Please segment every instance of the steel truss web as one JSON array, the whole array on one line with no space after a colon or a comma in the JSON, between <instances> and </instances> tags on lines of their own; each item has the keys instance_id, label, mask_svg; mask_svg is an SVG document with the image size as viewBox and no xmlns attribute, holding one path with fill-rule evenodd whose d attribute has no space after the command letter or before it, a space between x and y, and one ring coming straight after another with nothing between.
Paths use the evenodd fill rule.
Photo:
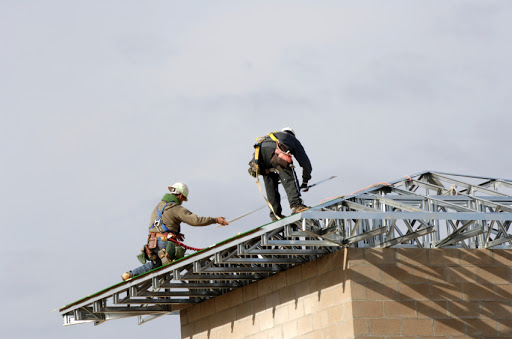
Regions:
<instances>
[{"instance_id":1,"label":"steel truss web","mask_svg":"<svg viewBox=\"0 0 512 339\"><path fill-rule=\"evenodd\" d=\"M66 325L85 323L100 324L108 320L137 316L140 324L217 296L341 249L345 247L405 247L438 248L454 247L465 248L511 248L512 236L510 231L512 219L512 180L489 178L425 171L388 183L377 184L350 196L337 198L303 212L260 227L135 278L118 284L61 308L60 312Z\"/></svg>"}]
</instances>

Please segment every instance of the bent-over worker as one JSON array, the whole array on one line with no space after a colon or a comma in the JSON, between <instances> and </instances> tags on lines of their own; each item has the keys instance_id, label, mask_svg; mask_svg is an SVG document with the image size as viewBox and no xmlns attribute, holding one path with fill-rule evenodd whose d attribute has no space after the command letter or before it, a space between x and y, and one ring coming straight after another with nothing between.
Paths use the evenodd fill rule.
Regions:
<instances>
[{"instance_id":1,"label":"bent-over worker","mask_svg":"<svg viewBox=\"0 0 512 339\"><path fill-rule=\"evenodd\" d=\"M299 189L307 190L308 186L308 182L311 178L312 167L309 159L301 143L295 136L295 131L289 127L285 127L279 132L269 133L261 142L258 164L260 169L260 173L263 177L268 201L274 210L270 212L270 217L273 221L283 218L278 186L280 179L286 192L292 213L297 213L309 208L303 204L300 194ZM294 156L302 168L302 185L298 188L290 154ZM278 152L288 157L288 161L284 161ZM285 152L281 152L283 148Z\"/></svg>"}]
</instances>

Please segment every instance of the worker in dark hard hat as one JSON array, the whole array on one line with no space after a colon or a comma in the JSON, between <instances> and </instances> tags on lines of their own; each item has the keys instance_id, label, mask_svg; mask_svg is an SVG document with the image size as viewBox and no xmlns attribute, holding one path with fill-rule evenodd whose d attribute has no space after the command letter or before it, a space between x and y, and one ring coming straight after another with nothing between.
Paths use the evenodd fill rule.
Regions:
<instances>
[{"instance_id":1,"label":"worker in dark hard hat","mask_svg":"<svg viewBox=\"0 0 512 339\"><path fill-rule=\"evenodd\" d=\"M297 213L309 208L303 204L300 194L299 189L307 190L308 182L311 178L312 167L309 159L301 143L295 136L295 132L291 127L286 127L278 132L270 133L266 136L258 141L259 142L255 147L259 146L259 154L257 163L259 173L263 176L268 202L272 206L270 216L273 221L283 218L282 209L280 202L281 198L278 189L278 184L280 179L286 192L292 213ZM302 168L302 183L299 187L292 164L292 158L292 154Z\"/></svg>"},{"instance_id":2,"label":"worker in dark hard hat","mask_svg":"<svg viewBox=\"0 0 512 339\"><path fill-rule=\"evenodd\" d=\"M139 275L184 256L186 250L174 242L169 239L172 239L181 242L185 239L181 231L180 223L183 222L192 226L205 226L217 223L225 226L229 224L224 217L200 217L181 206L183 202L188 200L189 191L187 186L183 183L179 182L167 187L171 193L165 194L152 213L149 228L148 242L139 258L143 265L131 271L122 274L122 279L127 280L135 276Z\"/></svg>"}]
</instances>

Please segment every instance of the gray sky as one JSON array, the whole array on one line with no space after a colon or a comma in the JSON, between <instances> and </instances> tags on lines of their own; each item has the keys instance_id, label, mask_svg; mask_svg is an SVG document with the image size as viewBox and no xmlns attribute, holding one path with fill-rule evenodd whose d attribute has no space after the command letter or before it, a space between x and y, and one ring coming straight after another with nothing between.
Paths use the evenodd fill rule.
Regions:
<instances>
[{"instance_id":1,"label":"gray sky","mask_svg":"<svg viewBox=\"0 0 512 339\"><path fill-rule=\"evenodd\" d=\"M82 325L63 328L60 315L52 310L120 281L120 274L139 265L135 256L144 243L150 214L170 183L181 180L190 186L190 200L184 206L202 216L234 218L265 204L253 179L246 173L256 137L292 125L313 162L313 183L335 174L338 178L305 194L305 202L312 206L329 197L345 195L375 183L395 179L427 169L465 174L509 178L512 161L505 151L510 145L512 75L511 66L512 3L508 1L194 1L0 1L0 87L1 225L2 253L0 337L93 338L129 337L169 331L168 338L180 338L178 316L167 316L140 327L135 318L108 322L100 326ZM222 228L183 228L187 245L205 247L267 222L266 210Z\"/></svg>"}]
</instances>

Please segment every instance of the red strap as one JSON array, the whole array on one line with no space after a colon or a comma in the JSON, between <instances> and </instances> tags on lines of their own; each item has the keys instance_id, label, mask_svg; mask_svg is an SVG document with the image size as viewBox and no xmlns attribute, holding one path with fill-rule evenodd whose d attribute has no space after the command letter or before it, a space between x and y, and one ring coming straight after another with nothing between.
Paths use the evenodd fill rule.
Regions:
<instances>
[{"instance_id":1,"label":"red strap","mask_svg":"<svg viewBox=\"0 0 512 339\"><path fill-rule=\"evenodd\" d=\"M167 239L179 245L180 246L190 250L197 251L204 250L201 248L196 248L188 246L172 238Z\"/></svg>"}]
</instances>

